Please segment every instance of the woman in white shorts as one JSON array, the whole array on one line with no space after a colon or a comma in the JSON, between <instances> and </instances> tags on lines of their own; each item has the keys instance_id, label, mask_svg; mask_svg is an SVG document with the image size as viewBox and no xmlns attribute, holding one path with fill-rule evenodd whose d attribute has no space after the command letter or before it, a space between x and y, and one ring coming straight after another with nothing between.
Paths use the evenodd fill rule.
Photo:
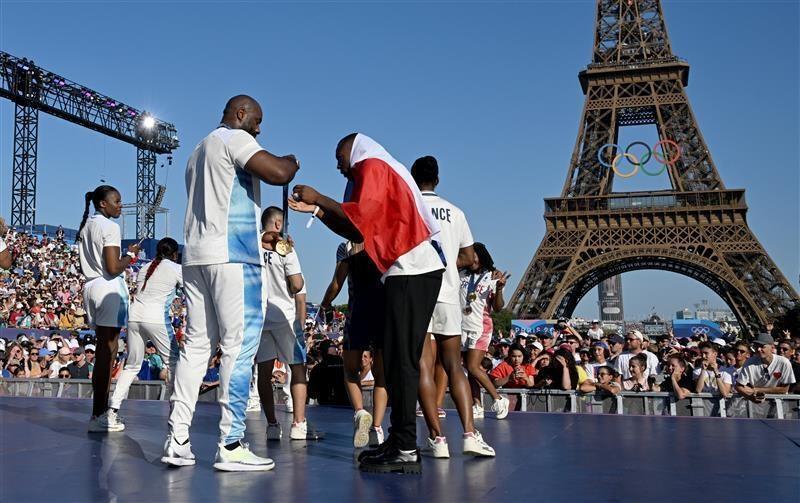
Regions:
<instances>
[{"instance_id":1,"label":"woman in white shorts","mask_svg":"<svg viewBox=\"0 0 800 503\"><path fill-rule=\"evenodd\" d=\"M496 419L503 419L508 415L509 400L499 395L486 372L481 368L481 363L487 352L493 331L491 312L501 310L504 304L503 291L508 275L496 269L492 258L485 246L477 242L472 246L478 259L472 270L461 270L460 275L461 282L460 297L463 311L462 320L462 348L465 354L464 358L473 394L473 418L484 418L484 412L480 397L478 385L482 386L491 396L493 400L492 410L496 413Z\"/></svg>"},{"instance_id":2,"label":"woman in white shorts","mask_svg":"<svg viewBox=\"0 0 800 503\"><path fill-rule=\"evenodd\" d=\"M140 269L137 278L137 287L133 302L130 307L127 335L127 349L128 355L124 369L117 382L110 404L111 410L116 414L125 398L127 398L131 384L140 370L145 354L145 346L148 341L152 342L166 367L170 368L167 397L171 391L171 370L170 365L174 365L178 350L170 317L170 307L177 294L177 289L183 287L182 268L177 262L179 249L178 244L174 239L167 237L158 241L155 260Z\"/></svg>"},{"instance_id":3,"label":"woman in white shorts","mask_svg":"<svg viewBox=\"0 0 800 503\"><path fill-rule=\"evenodd\" d=\"M85 211L79 228L77 241L82 272L86 279L83 295L89 323L96 330L97 342L92 380L93 390L93 409L89 427L90 432L123 431L125 426L118 421L118 415L108 408L108 392L110 387L112 364L117 354L120 329L127 324L128 306L128 291L124 276L126 268L135 262L140 247L135 244L130 245L125 255L121 257L121 236L119 226L111 220L120 217L122 209L121 195L114 187L103 185L85 194ZM90 203L95 207L95 214L89 217Z\"/></svg>"}]
</instances>

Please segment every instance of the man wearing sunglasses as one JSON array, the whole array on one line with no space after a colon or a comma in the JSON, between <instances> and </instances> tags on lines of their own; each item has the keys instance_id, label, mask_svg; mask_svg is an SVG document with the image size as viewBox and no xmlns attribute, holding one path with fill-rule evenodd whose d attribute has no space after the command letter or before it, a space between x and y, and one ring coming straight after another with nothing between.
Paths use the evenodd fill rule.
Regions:
<instances>
[{"instance_id":1,"label":"man wearing sunglasses","mask_svg":"<svg viewBox=\"0 0 800 503\"><path fill-rule=\"evenodd\" d=\"M790 388L796 381L792 367L788 359L775 353L775 345L773 337L766 333L761 333L753 343L757 354L746 361L737 379L735 390L747 399L757 403L764 402L764 394L786 394Z\"/></svg>"},{"instance_id":2,"label":"man wearing sunglasses","mask_svg":"<svg viewBox=\"0 0 800 503\"><path fill-rule=\"evenodd\" d=\"M631 330L626 335L625 340L627 344L627 351L619 355L615 363L617 371L622 375L623 379L628 379L631 375L629 369L629 365L631 358L643 352L644 335L638 330ZM658 359L653 353L648 352L644 352L647 362L647 367L645 375L649 376L658 374L659 370L658 368L659 364Z\"/></svg>"},{"instance_id":3,"label":"man wearing sunglasses","mask_svg":"<svg viewBox=\"0 0 800 503\"><path fill-rule=\"evenodd\" d=\"M786 338L779 341L776 349L778 354L788 359L792 367L796 381L800 381L800 362L797 361L796 354L796 348L794 342L790 339ZM796 394L800 392L800 382L796 382L790 389L790 393Z\"/></svg>"}]
</instances>

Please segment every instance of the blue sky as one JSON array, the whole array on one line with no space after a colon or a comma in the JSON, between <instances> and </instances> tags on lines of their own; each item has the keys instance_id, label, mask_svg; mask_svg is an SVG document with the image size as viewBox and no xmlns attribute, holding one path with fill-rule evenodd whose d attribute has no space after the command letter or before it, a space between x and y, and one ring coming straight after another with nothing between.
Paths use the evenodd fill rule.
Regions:
<instances>
[{"instance_id":1,"label":"blue sky","mask_svg":"<svg viewBox=\"0 0 800 503\"><path fill-rule=\"evenodd\" d=\"M544 234L542 198L559 196L577 133L583 99L576 73L590 61L593 37L594 1L436 2L157 2L0 1L0 48L176 124L182 144L171 167L159 168L157 181L168 185L164 206L171 209L168 231L160 219L157 230L180 238L185 204L183 169L193 146L218 123L222 105L232 94L247 93L257 98L266 110L260 143L277 154L295 153L303 164L297 180L337 197L345 185L335 169L333 150L338 138L357 129L377 139L398 159L409 165L420 155L436 155L442 168L440 193L465 209L477 241L486 242L498 265L512 273L510 295ZM747 188L749 225L796 289L800 266L798 143L800 137L798 1L692 1L665 1L664 10L674 53L692 64L687 92L706 141L727 188ZM40 116L38 222L77 226L82 212L82 194L103 179L120 188L126 201L135 201L135 148L49 116ZM653 308L665 315L704 299L723 305L713 292L693 280L665 272L643 271L623 275L627 317L642 317ZM337 238L319 224L305 231L305 218L293 215L291 222L312 299L318 302L332 274ZM9 216L13 134L13 106L4 100L0 104L0 215ZM638 177L614 186L619 190L666 188L667 177ZM596 294L593 290L582 301L576 314L596 316ZM264 190L264 203L278 203L279 189ZM641 131L647 142L655 132Z\"/></svg>"}]
</instances>

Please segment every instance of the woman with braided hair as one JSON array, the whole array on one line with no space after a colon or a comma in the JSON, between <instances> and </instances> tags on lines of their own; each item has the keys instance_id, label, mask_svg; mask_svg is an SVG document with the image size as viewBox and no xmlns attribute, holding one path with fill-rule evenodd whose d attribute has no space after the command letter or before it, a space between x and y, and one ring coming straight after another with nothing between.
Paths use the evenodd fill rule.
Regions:
<instances>
[{"instance_id":1,"label":"woman with braided hair","mask_svg":"<svg viewBox=\"0 0 800 503\"><path fill-rule=\"evenodd\" d=\"M102 185L85 194L85 208L77 239L81 270L86 279L83 295L90 324L95 328L97 339L95 362L92 376L93 394L93 410L89 428L89 432L108 432L124 430L124 425L118 419L117 414L108 407L108 393L111 382L112 365L117 354L120 329L127 324L129 296L124 276L125 269L135 261L140 247L135 244L130 245L125 255L121 255L121 235L119 225L112 221L121 215L122 207L121 195L113 186ZM90 202L95 207L95 214L89 217Z\"/></svg>"},{"instance_id":2,"label":"woman with braided hair","mask_svg":"<svg viewBox=\"0 0 800 503\"><path fill-rule=\"evenodd\" d=\"M110 403L111 409L116 415L123 401L127 397L131 384L140 370L145 356L146 342L152 342L167 368L174 367L178 352L178 346L175 339L169 310L179 288L183 288L182 267L177 263L179 247L174 239L167 237L160 240L157 245L155 259L140 269L137 278L137 288L130 311L127 336L128 357L123 371L119 378ZM171 389L173 371L167 378L169 396Z\"/></svg>"}]
</instances>

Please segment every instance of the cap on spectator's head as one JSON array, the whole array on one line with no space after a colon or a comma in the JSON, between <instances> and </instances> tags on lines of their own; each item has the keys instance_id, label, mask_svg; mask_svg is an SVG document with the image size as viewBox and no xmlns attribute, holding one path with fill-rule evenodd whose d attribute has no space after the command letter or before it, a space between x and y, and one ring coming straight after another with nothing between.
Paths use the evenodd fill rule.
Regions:
<instances>
[{"instance_id":1,"label":"cap on spectator's head","mask_svg":"<svg viewBox=\"0 0 800 503\"><path fill-rule=\"evenodd\" d=\"M69 348L70 347L64 346L58 351L59 355L70 356L72 353Z\"/></svg>"},{"instance_id":2,"label":"cap on spectator's head","mask_svg":"<svg viewBox=\"0 0 800 503\"><path fill-rule=\"evenodd\" d=\"M47 343L47 347L48 351L52 351L53 352L58 351L58 346L56 342L54 341L48 341Z\"/></svg>"},{"instance_id":3,"label":"cap on spectator's head","mask_svg":"<svg viewBox=\"0 0 800 503\"><path fill-rule=\"evenodd\" d=\"M640 331L636 330L632 330L628 332L628 335L631 335L636 338L640 341L642 341L644 340L644 336L643 335Z\"/></svg>"},{"instance_id":4,"label":"cap on spectator's head","mask_svg":"<svg viewBox=\"0 0 800 503\"><path fill-rule=\"evenodd\" d=\"M509 346L511 345L511 341L509 339L505 338L504 338L499 341L500 346L501 345L505 345Z\"/></svg>"},{"instance_id":5,"label":"cap on spectator's head","mask_svg":"<svg viewBox=\"0 0 800 503\"><path fill-rule=\"evenodd\" d=\"M572 350L572 346L570 344L566 343L563 343L558 346L558 349L561 349L569 351L571 354Z\"/></svg>"},{"instance_id":6,"label":"cap on spectator's head","mask_svg":"<svg viewBox=\"0 0 800 503\"><path fill-rule=\"evenodd\" d=\"M599 320L595 319L591 321L591 324L599 324L600 322Z\"/></svg>"},{"instance_id":7,"label":"cap on spectator's head","mask_svg":"<svg viewBox=\"0 0 800 503\"><path fill-rule=\"evenodd\" d=\"M540 338L553 338L554 336L554 334L548 330L544 330L544 331L537 333L537 337Z\"/></svg>"},{"instance_id":8,"label":"cap on spectator's head","mask_svg":"<svg viewBox=\"0 0 800 503\"><path fill-rule=\"evenodd\" d=\"M611 344L624 344L625 340L621 335L617 334L612 334L608 339Z\"/></svg>"},{"instance_id":9,"label":"cap on spectator's head","mask_svg":"<svg viewBox=\"0 0 800 503\"><path fill-rule=\"evenodd\" d=\"M87 344L84 349L86 352L90 351L94 353L96 350L96 348L94 344Z\"/></svg>"},{"instance_id":10,"label":"cap on spectator's head","mask_svg":"<svg viewBox=\"0 0 800 503\"><path fill-rule=\"evenodd\" d=\"M44 357L48 355L49 354L49 350L45 348L43 348L39 350L39 355L40 357Z\"/></svg>"},{"instance_id":11,"label":"cap on spectator's head","mask_svg":"<svg viewBox=\"0 0 800 503\"><path fill-rule=\"evenodd\" d=\"M19 302L15 305L16 309L21 309L23 307L21 302L20 304Z\"/></svg>"},{"instance_id":12,"label":"cap on spectator's head","mask_svg":"<svg viewBox=\"0 0 800 503\"><path fill-rule=\"evenodd\" d=\"M593 346L595 346L600 347L606 350L610 350L609 346L605 342L599 341L595 342L594 341Z\"/></svg>"},{"instance_id":13,"label":"cap on spectator's head","mask_svg":"<svg viewBox=\"0 0 800 503\"><path fill-rule=\"evenodd\" d=\"M721 347L723 347L727 346L727 344L725 340L721 338L713 338L711 342Z\"/></svg>"},{"instance_id":14,"label":"cap on spectator's head","mask_svg":"<svg viewBox=\"0 0 800 503\"><path fill-rule=\"evenodd\" d=\"M581 348L579 351L579 353L590 353L590 352L589 348Z\"/></svg>"},{"instance_id":15,"label":"cap on spectator's head","mask_svg":"<svg viewBox=\"0 0 800 503\"><path fill-rule=\"evenodd\" d=\"M531 346L536 348L540 351L542 351L544 348L542 344L540 342L536 341L532 343Z\"/></svg>"},{"instance_id":16,"label":"cap on spectator's head","mask_svg":"<svg viewBox=\"0 0 800 503\"><path fill-rule=\"evenodd\" d=\"M76 347L72 352L72 354L76 356L84 354L84 349L80 347Z\"/></svg>"},{"instance_id":17,"label":"cap on spectator's head","mask_svg":"<svg viewBox=\"0 0 800 503\"><path fill-rule=\"evenodd\" d=\"M766 333L759 333L757 337L753 342L754 345L774 345L774 338L770 334Z\"/></svg>"},{"instance_id":18,"label":"cap on spectator's head","mask_svg":"<svg viewBox=\"0 0 800 503\"><path fill-rule=\"evenodd\" d=\"M562 317L557 319L557 323L567 323L567 319Z\"/></svg>"}]
</instances>

